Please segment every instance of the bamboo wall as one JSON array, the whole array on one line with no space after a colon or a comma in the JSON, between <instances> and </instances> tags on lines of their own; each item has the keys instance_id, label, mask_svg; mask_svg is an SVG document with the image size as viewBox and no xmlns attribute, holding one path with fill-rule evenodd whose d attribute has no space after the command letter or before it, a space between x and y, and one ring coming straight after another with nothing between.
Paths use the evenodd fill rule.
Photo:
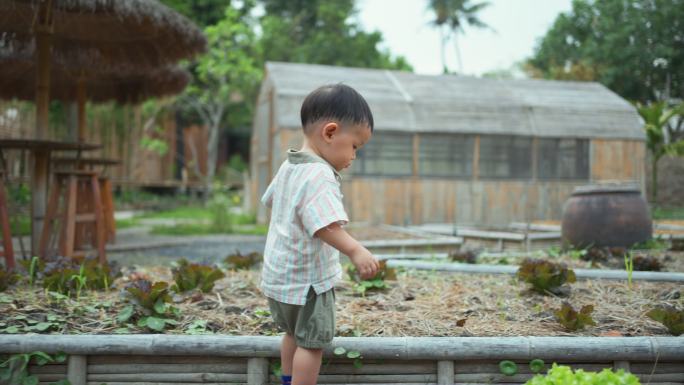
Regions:
<instances>
[{"instance_id":1,"label":"bamboo wall","mask_svg":"<svg viewBox=\"0 0 684 385\"><path fill-rule=\"evenodd\" d=\"M536 220L561 220L563 205L576 186L611 181L638 183L645 192L645 143L641 141L592 139L590 143L590 181L545 180L486 180L477 178L477 171L472 173L476 176L470 179L420 178L414 165L414 175L407 177L374 177L344 173L342 185L345 206L350 217L355 221L401 225L429 223L453 223L479 225L503 225L513 222L530 222ZM302 140L301 129L279 129L271 135L274 152L270 163L273 175L284 160L287 148L300 148ZM266 187L262 175L257 174L253 179L257 185L253 187L253 202L257 202ZM260 143L258 135L270 135L256 127L253 145ZM258 205L258 220L265 221L265 210ZM417 158L417 146L414 145L414 163ZM475 169L478 162L473 161ZM253 172L260 172L253 168Z\"/></svg>"},{"instance_id":2,"label":"bamboo wall","mask_svg":"<svg viewBox=\"0 0 684 385\"><path fill-rule=\"evenodd\" d=\"M158 116L156 122L149 124L149 114L145 114L141 106L116 106L112 105L87 106L87 122L86 141L103 144L103 149L85 154L85 156L115 158L121 160L122 165L109 167L107 172L115 184L137 186L166 186L179 185L183 182L176 178L177 156L181 153L186 162L185 181L199 181L194 165L198 164L200 173L206 173L207 145L207 131L205 127L195 125L182 128L184 149L177 148L178 140L175 113L172 109L167 109ZM9 101L0 101L0 138L32 138L35 128L35 108L32 103ZM75 134L66 121L52 121L48 137L55 140L73 140ZM141 143L144 137L165 141L168 150L163 154L145 148ZM16 155L10 155L14 161L18 162ZM195 144L194 148L190 148L190 143Z\"/></svg>"}]
</instances>

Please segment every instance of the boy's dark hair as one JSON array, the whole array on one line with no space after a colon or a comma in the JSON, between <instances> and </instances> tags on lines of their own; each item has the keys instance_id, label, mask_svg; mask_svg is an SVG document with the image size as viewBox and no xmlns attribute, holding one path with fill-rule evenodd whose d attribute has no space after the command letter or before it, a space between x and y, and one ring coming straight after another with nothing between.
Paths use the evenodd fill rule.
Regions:
<instances>
[{"instance_id":1,"label":"boy's dark hair","mask_svg":"<svg viewBox=\"0 0 684 385\"><path fill-rule=\"evenodd\" d=\"M372 113L365 99L353 88L343 84L339 83L321 86L310 93L305 99L302 105L300 113L302 126L305 131L309 125L323 119L336 120L343 124L359 124L366 123L373 132L374 123Z\"/></svg>"}]
</instances>

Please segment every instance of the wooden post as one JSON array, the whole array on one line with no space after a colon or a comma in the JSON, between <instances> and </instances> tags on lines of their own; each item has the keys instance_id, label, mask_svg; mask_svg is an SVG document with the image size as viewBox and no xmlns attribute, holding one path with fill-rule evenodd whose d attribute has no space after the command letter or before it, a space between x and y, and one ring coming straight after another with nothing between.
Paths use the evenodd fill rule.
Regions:
<instances>
[{"instance_id":1,"label":"wooden post","mask_svg":"<svg viewBox=\"0 0 684 385\"><path fill-rule=\"evenodd\" d=\"M622 369L626 372L630 372L630 362L628 361L614 361L614 363L613 367L615 371Z\"/></svg>"},{"instance_id":2,"label":"wooden post","mask_svg":"<svg viewBox=\"0 0 684 385\"><path fill-rule=\"evenodd\" d=\"M39 252L39 248L40 238L43 227L43 222L46 210L46 205L48 188L50 151L45 149L37 149L32 152L31 161L32 165L31 184L32 191L31 198L31 214L32 222L31 245L32 256L37 256Z\"/></svg>"},{"instance_id":3,"label":"wooden post","mask_svg":"<svg viewBox=\"0 0 684 385\"><path fill-rule=\"evenodd\" d=\"M474 139L473 161L472 168L473 166L472 175L473 173L472 178L474 180L478 180L479 178L479 174L480 152L480 135L476 135Z\"/></svg>"},{"instance_id":4,"label":"wooden post","mask_svg":"<svg viewBox=\"0 0 684 385\"><path fill-rule=\"evenodd\" d=\"M41 2L35 29L36 33L36 60L37 64L36 81L36 138L42 139L47 138L48 128L49 94L51 58L51 38L53 30L52 11L52 2L46 1Z\"/></svg>"},{"instance_id":5,"label":"wooden post","mask_svg":"<svg viewBox=\"0 0 684 385\"><path fill-rule=\"evenodd\" d=\"M8 206L5 193L4 183L2 179L4 176L0 170L0 226L2 238L2 243L3 249L0 253L0 256L4 256L5 260L5 268L8 270L13 270L15 266L14 254L10 230Z\"/></svg>"},{"instance_id":6,"label":"wooden post","mask_svg":"<svg viewBox=\"0 0 684 385\"><path fill-rule=\"evenodd\" d=\"M86 114L85 110L86 104L86 95L85 80L81 75L78 80L77 87L77 93L78 115L78 142L86 142L86 130L85 126Z\"/></svg>"},{"instance_id":7,"label":"wooden post","mask_svg":"<svg viewBox=\"0 0 684 385\"><path fill-rule=\"evenodd\" d=\"M264 385L269 383L269 363L268 359L264 358L248 358L247 375L247 381L248 385Z\"/></svg>"},{"instance_id":8,"label":"wooden post","mask_svg":"<svg viewBox=\"0 0 684 385\"><path fill-rule=\"evenodd\" d=\"M455 380L454 369L454 361L438 361L437 366L437 385L453 385Z\"/></svg>"},{"instance_id":9,"label":"wooden post","mask_svg":"<svg viewBox=\"0 0 684 385\"><path fill-rule=\"evenodd\" d=\"M72 355L68 357L67 375L67 379L71 385L86 385L87 375L87 356L83 355Z\"/></svg>"}]
</instances>

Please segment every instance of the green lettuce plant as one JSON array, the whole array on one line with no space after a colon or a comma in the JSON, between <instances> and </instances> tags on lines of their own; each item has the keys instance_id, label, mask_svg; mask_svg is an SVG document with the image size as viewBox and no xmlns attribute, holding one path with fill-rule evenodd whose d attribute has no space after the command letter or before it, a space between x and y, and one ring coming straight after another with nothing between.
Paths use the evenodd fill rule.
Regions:
<instances>
[{"instance_id":1,"label":"green lettuce plant","mask_svg":"<svg viewBox=\"0 0 684 385\"><path fill-rule=\"evenodd\" d=\"M220 269L211 266L194 263L190 263L185 259L178 260L178 266L172 269L174 279L175 283L172 287L173 290L179 293L188 291L198 289L204 293L210 292L213 288L216 281L226 276Z\"/></svg>"},{"instance_id":2,"label":"green lettuce plant","mask_svg":"<svg viewBox=\"0 0 684 385\"><path fill-rule=\"evenodd\" d=\"M519 280L531 284L533 290L542 294L546 294L551 293L558 294L560 287L566 283L571 283L576 281L576 277L573 270L568 268L563 264L557 263L542 259L535 259L527 258L521 263L516 275Z\"/></svg>"},{"instance_id":3,"label":"green lettuce plant","mask_svg":"<svg viewBox=\"0 0 684 385\"><path fill-rule=\"evenodd\" d=\"M595 323L591 317L591 314L594 310L592 305L584 305L578 313L568 302L563 302L563 303L560 309L555 311L554 314L556 318L567 330L572 331L580 330L589 325L595 325Z\"/></svg>"},{"instance_id":4,"label":"green lettuce plant","mask_svg":"<svg viewBox=\"0 0 684 385\"><path fill-rule=\"evenodd\" d=\"M117 317L117 322L122 323L129 322L132 318L137 318L137 326L160 332L164 330L167 325L176 325L177 321L168 317L177 316L179 313L179 309L168 305L171 301L168 284L165 282L156 282L153 284L149 281L144 279L140 279L131 283L126 289L127 295L132 304L123 308Z\"/></svg>"},{"instance_id":5,"label":"green lettuce plant","mask_svg":"<svg viewBox=\"0 0 684 385\"><path fill-rule=\"evenodd\" d=\"M605 385L609 384L630 385L641 385L638 378L630 373L626 373L622 368L616 372L607 368L599 372L586 372L581 369L574 371L568 366L553 363L552 368L548 371L546 376L537 374L523 385L557 385L561 384L566 385Z\"/></svg>"},{"instance_id":6,"label":"green lettuce plant","mask_svg":"<svg viewBox=\"0 0 684 385\"><path fill-rule=\"evenodd\" d=\"M677 336L684 334L684 310L680 310L668 305L664 305L650 310L646 315L650 318L661 323L666 326L669 332L674 335Z\"/></svg>"}]
</instances>

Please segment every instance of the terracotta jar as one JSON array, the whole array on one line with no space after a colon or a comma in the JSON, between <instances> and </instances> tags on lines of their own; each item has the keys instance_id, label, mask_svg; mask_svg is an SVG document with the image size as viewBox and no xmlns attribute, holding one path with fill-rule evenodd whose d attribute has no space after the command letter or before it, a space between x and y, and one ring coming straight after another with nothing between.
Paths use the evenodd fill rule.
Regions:
<instances>
[{"instance_id":1,"label":"terracotta jar","mask_svg":"<svg viewBox=\"0 0 684 385\"><path fill-rule=\"evenodd\" d=\"M630 247L637 243L649 240L652 236L652 222L649 208L638 187L631 185L592 185L577 187L564 205L562 221L562 236L564 243L577 247L595 246L600 247Z\"/></svg>"}]
</instances>

